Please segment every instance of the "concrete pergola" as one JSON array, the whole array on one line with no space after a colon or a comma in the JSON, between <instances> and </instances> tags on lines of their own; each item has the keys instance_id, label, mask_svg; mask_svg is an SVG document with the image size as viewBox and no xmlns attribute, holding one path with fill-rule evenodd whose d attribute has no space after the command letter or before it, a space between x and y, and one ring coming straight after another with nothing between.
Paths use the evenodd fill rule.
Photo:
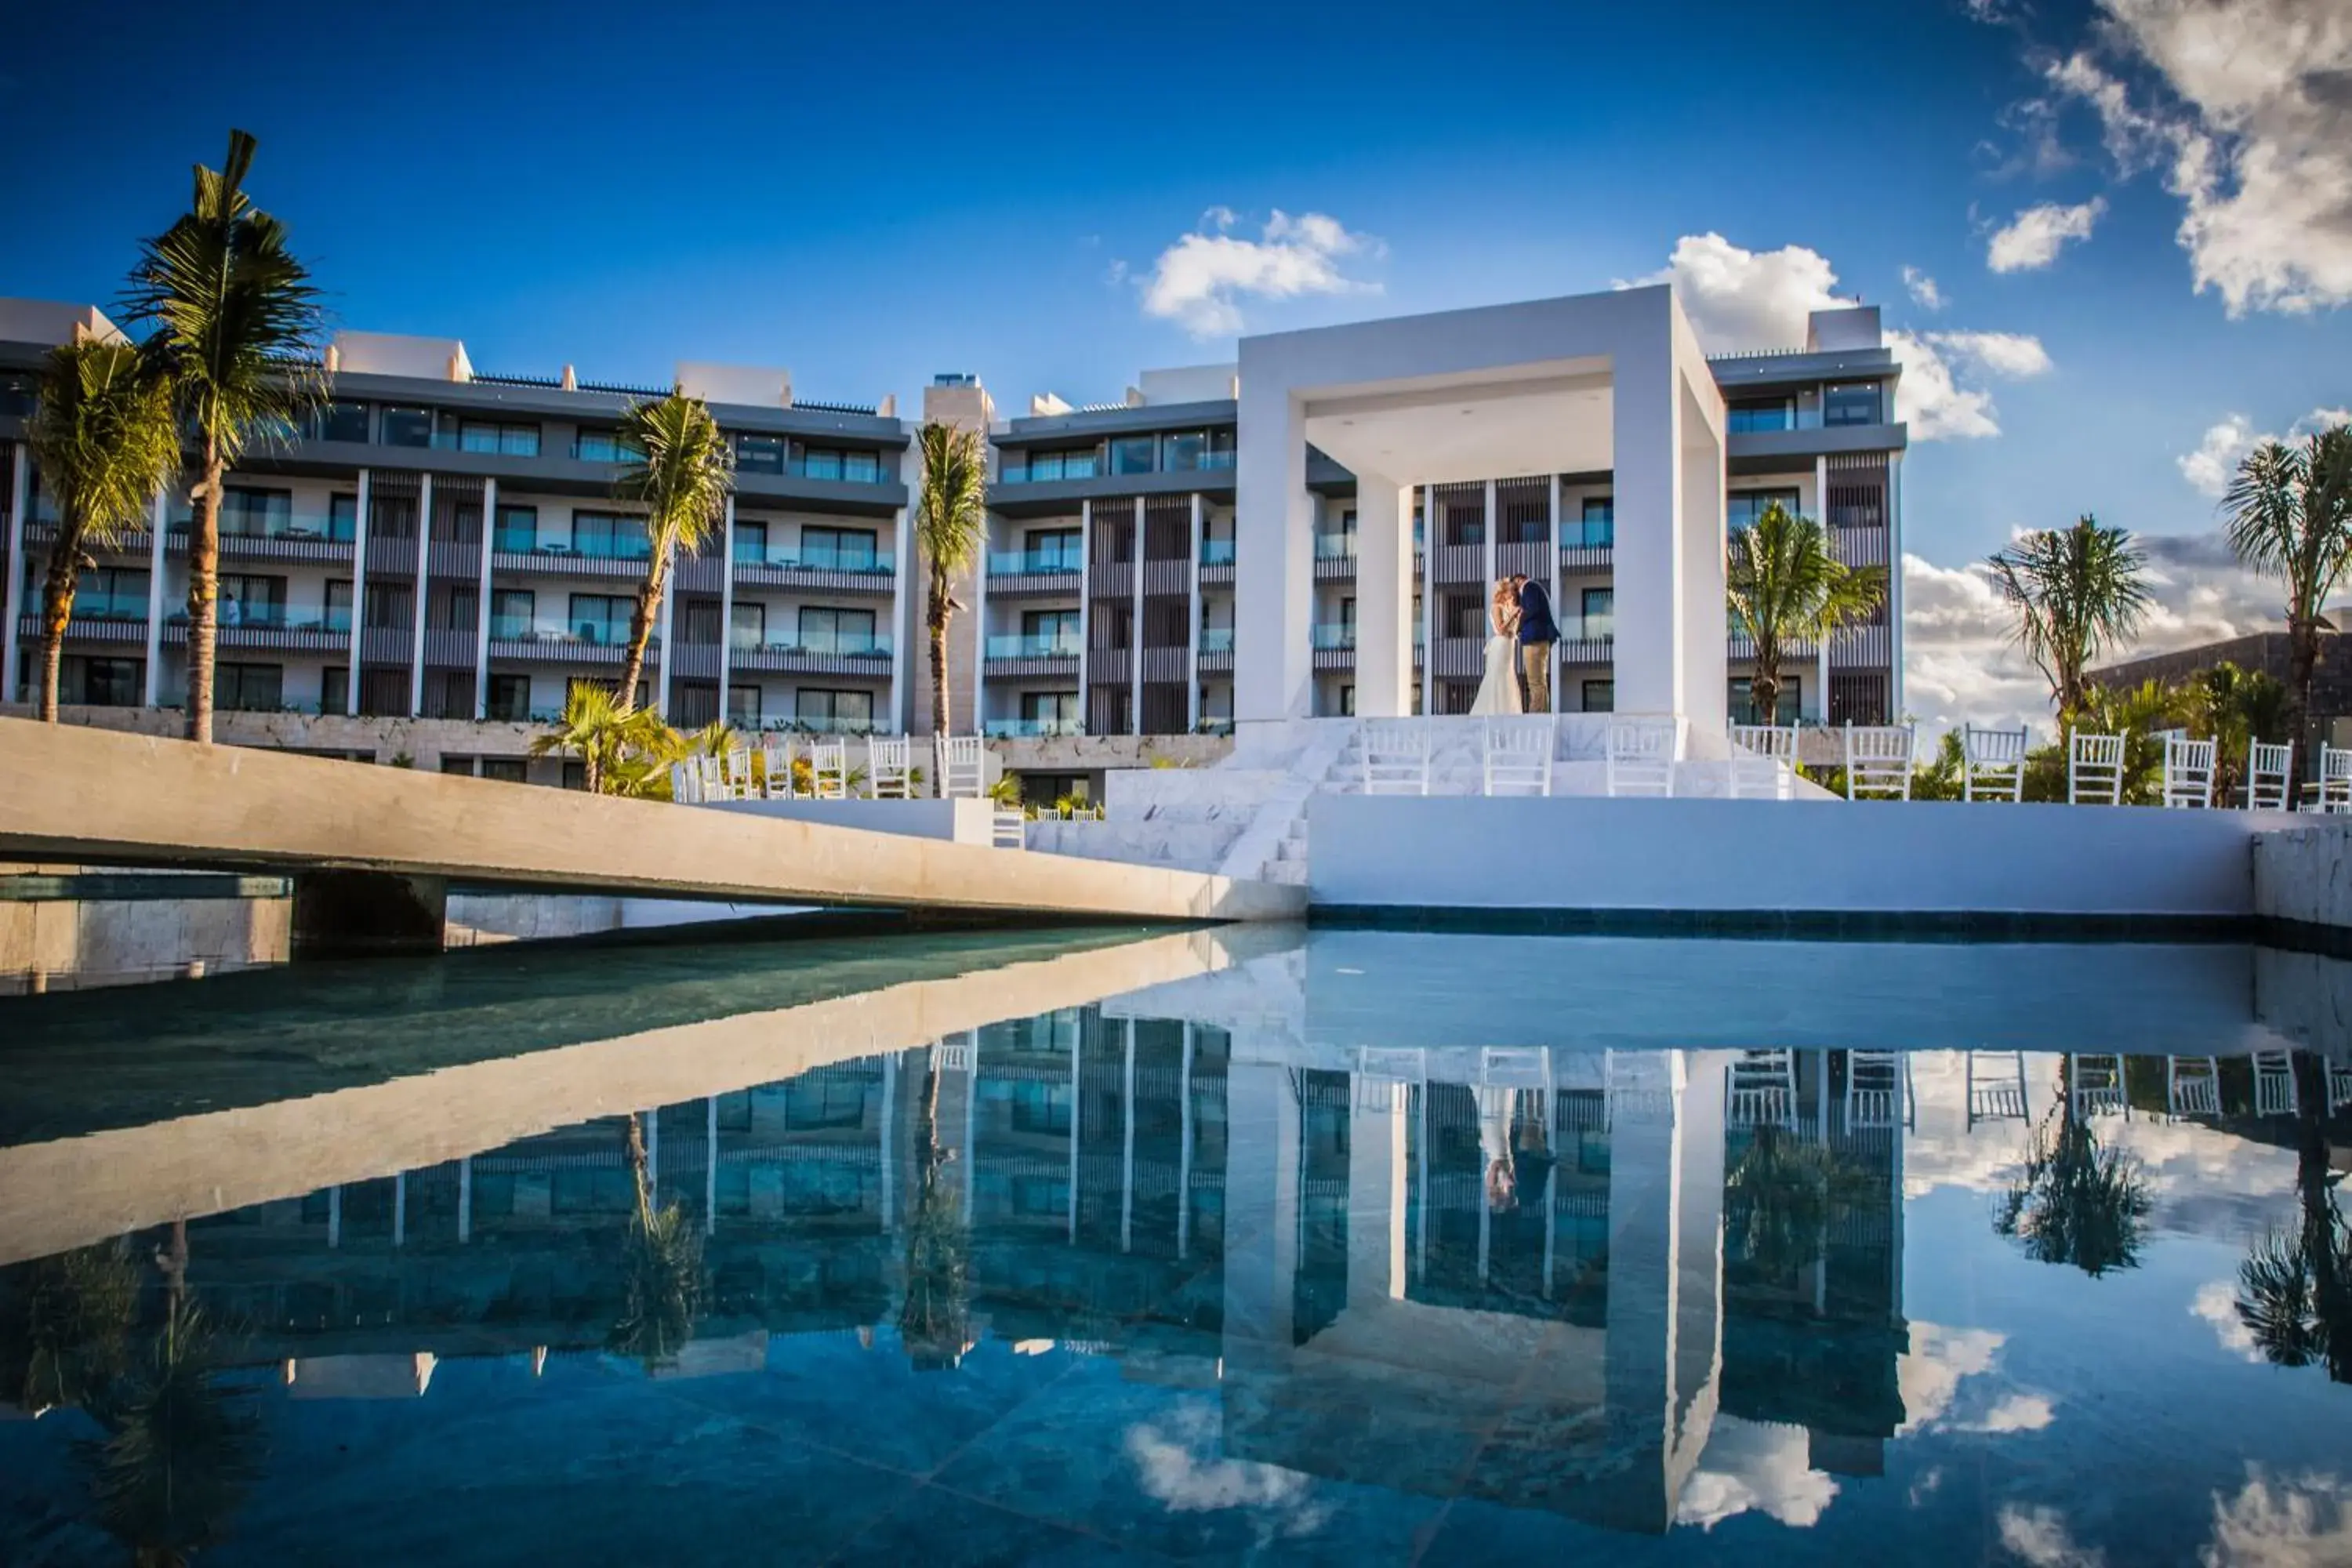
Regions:
<instances>
[{"instance_id":1,"label":"concrete pergola","mask_svg":"<svg viewBox=\"0 0 2352 1568\"><path fill-rule=\"evenodd\" d=\"M1235 715L1243 724L1302 719L1311 712L1312 504L1304 472L1309 442L1358 476L1356 711L1364 717L1412 711L1412 490L1418 485L1580 472L1613 473L1616 706L1622 711L1682 715L1695 728L1719 731L1727 720L1724 554L1726 410L1696 335L1667 285L1243 338L1240 344L1237 553Z\"/></svg>"}]
</instances>

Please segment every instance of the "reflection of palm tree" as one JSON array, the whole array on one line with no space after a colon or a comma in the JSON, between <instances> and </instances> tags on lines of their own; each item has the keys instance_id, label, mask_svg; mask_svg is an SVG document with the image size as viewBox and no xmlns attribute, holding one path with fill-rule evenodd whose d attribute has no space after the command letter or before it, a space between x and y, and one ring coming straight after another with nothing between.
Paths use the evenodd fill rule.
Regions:
<instances>
[{"instance_id":1,"label":"reflection of palm tree","mask_svg":"<svg viewBox=\"0 0 2352 1568\"><path fill-rule=\"evenodd\" d=\"M1742 1259L1768 1278L1781 1279L1810 1266L1825 1253L1829 1223L1834 1209L1859 1202L1878 1189L1871 1175L1822 1145L1806 1142L1781 1128L1757 1128L1754 1138L1727 1175L1725 1217L1727 1255Z\"/></svg>"},{"instance_id":2,"label":"reflection of palm tree","mask_svg":"<svg viewBox=\"0 0 2352 1568\"><path fill-rule=\"evenodd\" d=\"M2329 1165L2329 1148L2316 1095L2300 1094L2297 1176L2302 1224L2293 1233L2275 1228L2256 1243L2241 1267L2236 1311L2266 1358L2282 1366L2325 1365L2333 1381L2352 1382L2352 1230L2336 1205Z\"/></svg>"},{"instance_id":3,"label":"reflection of palm tree","mask_svg":"<svg viewBox=\"0 0 2352 1568\"><path fill-rule=\"evenodd\" d=\"M2066 1092L2051 1118L2035 1128L2021 1180L2011 1187L1994 1219L1997 1234L2021 1240L2028 1256L2043 1262L2072 1264L2092 1276L2137 1266L2150 1200L2137 1162L2112 1149L2102 1149L2086 1122L2075 1113L2071 1092Z\"/></svg>"},{"instance_id":4,"label":"reflection of palm tree","mask_svg":"<svg viewBox=\"0 0 2352 1568\"><path fill-rule=\"evenodd\" d=\"M902 1340L918 1366L937 1367L956 1365L968 1344L968 1237L958 1212L955 1191L944 1173L949 1158L939 1139L938 1116L941 1070L935 1054L928 1074L922 1158L907 1237L904 1292L898 1318Z\"/></svg>"},{"instance_id":5,"label":"reflection of palm tree","mask_svg":"<svg viewBox=\"0 0 2352 1568\"><path fill-rule=\"evenodd\" d=\"M168 1300L163 1322L142 1363L92 1402L91 1410L106 1436L79 1448L92 1469L99 1517L107 1530L131 1547L140 1568L180 1563L219 1538L221 1522L237 1507L260 1471L259 1418L246 1406L247 1390L216 1381L212 1333L200 1307L175 1290Z\"/></svg>"},{"instance_id":6,"label":"reflection of palm tree","mask_svg":"<svg viewBox=\"0 0 2352 1568\"><path fill-rule=\"evenodd\" d=\"M648 1372L675 1363L683 1346L691 1339L704 1293L701 1239L681 1205L675 1203L656 1211L649 1161L641 1121L634 1112L626 1117L625 1148L635 1189L635 1210L624 1258L625 1306L607 1337L607 1348L639 1361Z\"/></svg>"},{"instance_id":7,"label":"reflection of palm tree","mask_svg":"<svg viewBox=\"0 0 2352 1568\"><path fill-rule=\"evenodd\" d=\"M137 1309L138 1276L126 1246L117 1241L44 1258L6 1270L6 1290L0 1297L0 1394L30 1412L89 1404L122 1371Z\"/></svg>"}]
</instances>

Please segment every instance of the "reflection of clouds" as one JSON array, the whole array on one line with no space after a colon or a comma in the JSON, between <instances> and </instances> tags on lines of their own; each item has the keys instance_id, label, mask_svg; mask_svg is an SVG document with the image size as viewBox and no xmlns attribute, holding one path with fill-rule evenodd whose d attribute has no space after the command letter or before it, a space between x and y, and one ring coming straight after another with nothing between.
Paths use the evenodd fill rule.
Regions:
<instances>
[{"instance_id":1,"label":"reflection of clouds","mask_svg":"<svg viewBox=\"0 0 2352 1568\"><path fill-rule=\"evenodd\" d=\"M2217 1279L2201 1286L2189 1304L2189 1312L2211 1325L2221 1346L2252 1363L2259 1363L2263 1359L2255 1347L2252 1335L2236 1310L2237 1291L2235 1279Z\"/></svg>"},{"instance_id":2,"label":"reflection of clouds","mask_svg":"<svg viewBox=\"0 0 2352 1568\"><path fill-rule=\"evenodd\" d=\"M1685 1486L1676 1510L1676 1522L1709 1530L1723 1521L1751 1510L1762 1511L1785 1525L1801 1528L1815 1525L1839 1491L1835 1478L1810 1468L1807 1433L1803 1428L1717 1415L1697 1467Z\"/></svg>"},{"instance_id":3,"label":"reflection of clouds","mask_svg":"<svg viewBox=\"0 0 2352 1568\"><path fill-rule=\"evenodd\" d=\"M2020 1393L2006 1396L1997 1404L1979 1421L1968 1424L1966 1429L1989 1433L2008 1433L2040 1430L2049 1426L2054 1418L2054 1408L2049 1398L2042 1394Z\"/></svg>"},{"instance_id":4,"label":"reflection of clouds","mask_svg":"<svg viewBox=\"0 0 2352 1568\"><path fill-rule=\"evenodd\" d=\"M1267 1535L1295 1538L1312 1534L1328 1520L1329 1509L1308 1499L1307 1477L1272 1465L1213 1457L1219 1426L1213 1412L1199 1401L1186 1401L1157 1423L1139 1423L1127 1430L1125 1443L1145 1492L1175 1512L1251 1510Z\"/></svg>"},{"instance_id":5,"label":"reflection of clouds","mask_svg":"<svg viewBox=\"0 0 2352 1568\"><path fill-rule=\"evenodd\" d=\"M1915 1320L1910 1326L1910 1350L1897 1358L1897 1383L1906 1416L1898 1436L1937 1426L1953 1402L1963 1378L1990 1371L2006 1335L1980 1329L1951 1329Z\"/></svg>"},{"instance_id":6,"label":"reflection of clouds","mask_svg":"<svg viewBox=\"0 0 2352 1568\"><path fill-rule=\"evenodd\" d=\"M2004 1503L1998 1515L1998 1527L2002 1547L2034 1568L2100 1568L2106 1561L2104 1549L2082 1547L2075 1543L2063 1516L2047 1506L2024 1507Z\"/></svg>"},{"instance_id":7,"label":"reflection of clouds","mask_svg":"<svg viewBox=\"0 0 2352 1568\"><path fill-rule=\"evenodd\" d=\"M2231 1500L2216 1492L2213 1539L2200 1550L2200 1560L2210 1568L2309 1568L2310 1564L2352 1564L2352 1484L2340 1478L2307 1475L2289 1480L2272 1481L2259 1468L2250 1467L2248 1482Z\"/></svg>"}]
</instances>

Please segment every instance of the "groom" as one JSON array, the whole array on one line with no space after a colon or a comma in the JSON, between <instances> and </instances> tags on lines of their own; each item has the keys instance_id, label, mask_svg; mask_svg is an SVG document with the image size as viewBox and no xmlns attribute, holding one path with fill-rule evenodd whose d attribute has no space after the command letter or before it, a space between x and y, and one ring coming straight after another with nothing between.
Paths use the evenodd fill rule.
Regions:
<instances>
[{"instance_id":1,"label":"groom","mask_svg":"<svg viewBox=\"0 0 2352 1568\"><path fill-rule=\"evenodd\" d=\"M1520 683L1523 712L1546 713L1552 710L1550 678L1553 647L1559 636L1546 587L1524 574L1514 574L1512 582L1520 609L1517 635L1521 660Z\"/></svg>"}]
</instances>

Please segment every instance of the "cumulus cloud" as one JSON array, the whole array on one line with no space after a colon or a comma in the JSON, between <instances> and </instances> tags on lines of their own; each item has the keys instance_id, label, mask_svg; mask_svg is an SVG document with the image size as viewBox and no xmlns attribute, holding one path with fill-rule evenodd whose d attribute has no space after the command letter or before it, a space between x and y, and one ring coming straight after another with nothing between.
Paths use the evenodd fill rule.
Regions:
<instances>
[{"instance_id":1,"label":"cumulus cloud","mask_svg":"<svg viewBox=\"0 0 2352 1568\"><path fill-rule=\"evenodd\" d=\"M2188 1308L2190 1314L2210 1325L2221 1348L2251 1363L2258 1363L2263 1359L2255 1345L2252 1335L2236 1310L2236 1281L2225 1279L2210 1281L2199 1289Z\"/></svg>"},{"instance_id":2,"label":"cumulus cloud","mask_svg":"<svg viewBox=\"0 0 2352 1568\"><path fill-rule=\"evenodd\" d=\"M1816 1524L1840 1490L1835 1478L1811 1468L1807 1433L1803 1428L1717 1415L1698 1463L1676 1504L1676 1522L1710 1531L1719 1522L1747 1511L1762 1511L1784 1525L1804 1529Z\"/></svg>"},{"instance_id":3,"label":"cumulus cloud","mask_svg":"<svg viewBox=\"0 0 2352 1568\"><path fill-rule=\"evenodd\" d=\"M2269 432L2257 434L2247 416L2233 413L2208 427L2196 451L2177 456L2176 463L2184 478L2199 491L2218 500L2224 494L2242 458L2256 446L2277 439L2298 440L2311 434L2339 425L2352 424L2352 409L2321 407L2296 420L2284 438Z\"/></svg>"},{"instance_id":4,"label":"cumulus cloud","mask_svg":"<svg viewBox=\"0 0 2352 1568\"><path fill-rule=\"evenodd\" d=\"M2008 1502L2000 1509L1997 1523L2002 1547L2034 1568L2104 1568L2106 1559L2104 1548L2084 1548L2074 1542L2063 1515L2046 1506L2025 1507Z\"/></svg>"},{"instance_id":5,"label":"cumulus cloud","mask_svg":"<svg viewBox=\"0 0 2352 1568\"><path fill-rule=\"evenodd\" d=\"M1382 252L1379 240L1347 229L1337 218L1313 212L1295 216L1275 209L1255 240L1234 233L1240 217L1229 207L1208 208L1198 226L1161 251L1142 284L1142 308L1148 315L1178 322L1197 339L1232 335L1243 330L1244 300L1281 300L1305 296L1379 291L1379 284L1349 277L1342 267L1353 258L1375 258Z\"/></svg>"},{"instance_id":6,"label":"cumulus cloud","mask_svg":"<svg viewBox=\"0 0 2352 1568\"><path fill-rule=\"evenodd\" d=\"M1955 1329L1916 1321L1910 1325L1909 1350L1897 1358L1897 1384L1906 1415L1898 1436L1942 1426L1964 1379L1989 1372L2007 1337L1997 1331L1977 1329Z\"/></svg>"},{"instance_id":7,"label":"cumulus cloud","mask_svg":"<svg viewBox=\"0 0 2352 1568\"><path fill-rule=\"evenodd\" d=\"M1796 244L1770 251L1751 251L1713 232L1679 238L1664 268L1618 288L1672 283L1705 348L1712 354L1799 346L1803 342L1810 311L1850 307L1858 302L1837 292L1837 275L1827 257ZM1897 385L1895 417L1908 424L1913 440L1983 437L2000 434L1997 412L1990 391L1962 384L1960 367L1997 377L2038 374L2052 368L2039 340L2020 334L1981 331L1916 332L1888 329L1885 338L1904 373Z\"/></svg>"},{"instance_id":8,"label":"cumulus cloud","mask_svg":"<svg viewBox=\"0 0 2352 1568\"><path fill-rule=\"evenodd\" d=\"M1917 268L1906 265L1901 268L1901 277L1915 303L1930 311L1941 310L1945 307L1947 300L1935 279Z\"/></svg>"},{"instance_id":9,"label":"cumulus cloud","mask_svg":"<svg viewBox=\"0 0 2352 1568\"><path fill-rule=\"evenodd\" d=\"M1988 247L1988 266L1997 274L2042 268L2053 264L2066 242L2089 239L2095 223L2105 210L2105 198L2095 198L2086 203L2069 206L2049 202L2018 212L2010 224L1994 232Z\"/></svg>"},{"instance_id":10,"label":"cumulus cloud","mask_svg":"<svg viewBox=\"0 0 2352 1568\"><path fill-rule=\"evenodd\" d=\"M2054 1407L2048 1397L2036 1394L2012 1394L2001 1399L1979 1420L1967 1424L1966 1430L1992 1434L2004 1434L2041 1430L2050 1426L2054 1419Z\"/></svg>"},{"instance_id":11,"label":"cumulus cloud","mask_svg":"<svg viewBox=\"0 0 2352 1568\"><path fill-rule=\"evenodd\" d=\"M1186 1401L1157 1423L1139 1423L1125 1433L1125 1447L1144 1491L1172 1511L1193 1512L1236 1510L1249 1513L1264 1543L1311 1535L1328 1521L1329 1509L1311 1496L1308 1479L1297 1472L1262 1463L1217 1457L1221 1426L1216 1414L1201 1402Z\"/></svg>"},{"instance_id":12,"label":"cumulus cloud","mask_svg":"<svg viewBox=\"0 0 2352 1568\"><path fill-rule=\"evenodd\" d=\"M2342 1478L2315 1474L2273 1481L2258 1467L2249 1467L2249 1480L2233 1500L2214 1496L2215 1516L2213 1537L2200 1551L2200 1562L2207 1568L2296 1568L2311 1564L2352 1563L2352 1486Z\"/></svg>"},{"instance_id":13,"label":"cumulus cloud","mask_svg":"<svg viewBox=\"0 0 2352 1568\"><path fill-rule=\"evenodd\" d=\"M2189 257L2195 289L2217 290L2232 317L2252 310L2304 313L2352 301L2352 9L2338 0L2233 0L2229 4L2157 0L2101 0L2106 16L2093 43L2048 64L2045 76L2056 94L2088 106L2100 120L2105 148L2126 176L2154 168L2183 207L2176 239Z\"/></svg>"}]
</instances>

